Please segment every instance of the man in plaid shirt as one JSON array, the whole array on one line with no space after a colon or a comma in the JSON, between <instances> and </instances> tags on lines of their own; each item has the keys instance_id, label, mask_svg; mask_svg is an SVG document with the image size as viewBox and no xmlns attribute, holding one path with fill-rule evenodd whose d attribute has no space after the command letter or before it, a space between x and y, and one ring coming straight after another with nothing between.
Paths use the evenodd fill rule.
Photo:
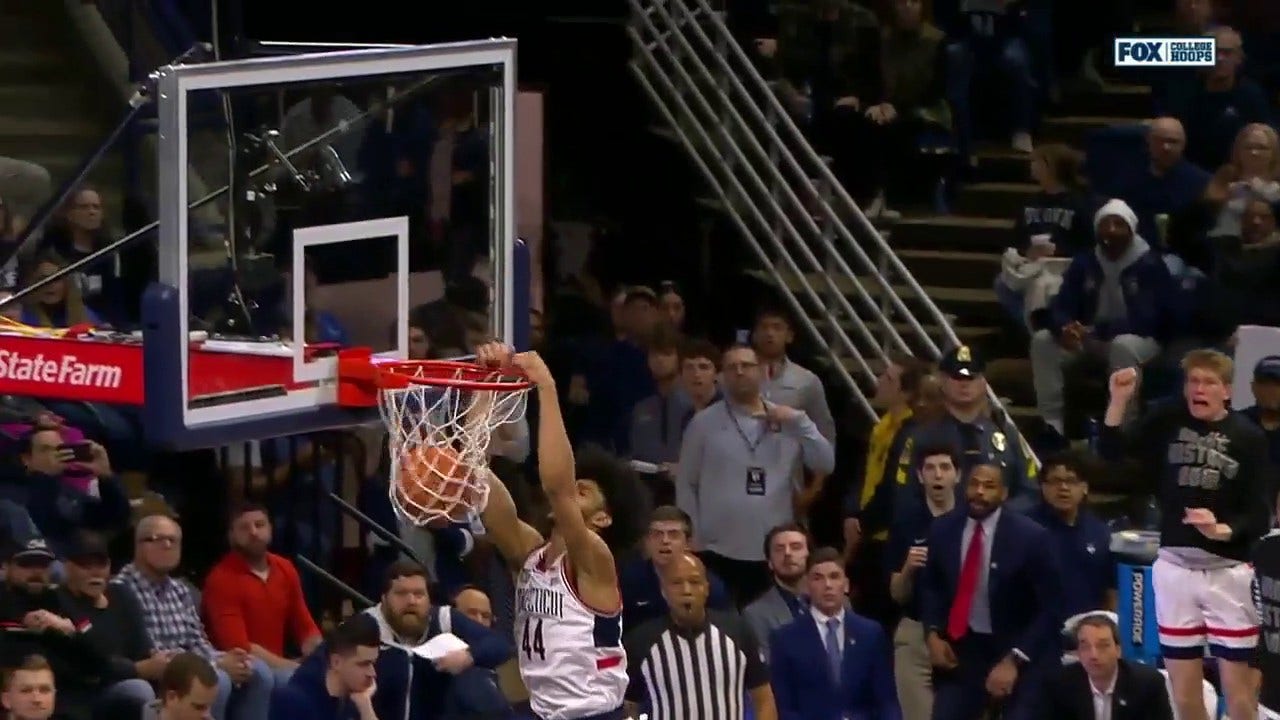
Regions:
<instances>
[{"instance_id":1,"label":"man in plaid shirt","mask_svg":"<svg viewBox=\"0 0 1280 720\"><path fill-rule=\"evenodd\" d=\"M123 568L113 581L129 587L139 600L143 613L145 626L156 652L169 656L189 651L215 664L218 676L218 693L212 712L215 720L267 720L274 677L268 666L239 649L220 654L210 643L200 618L199 604L192 586L171 576L181 558L182 531L177 523L164 516L149 516L140 520L135 533L134 561ZM229 716L228 706L235 708Z\"/></svg>"}]
</instances>

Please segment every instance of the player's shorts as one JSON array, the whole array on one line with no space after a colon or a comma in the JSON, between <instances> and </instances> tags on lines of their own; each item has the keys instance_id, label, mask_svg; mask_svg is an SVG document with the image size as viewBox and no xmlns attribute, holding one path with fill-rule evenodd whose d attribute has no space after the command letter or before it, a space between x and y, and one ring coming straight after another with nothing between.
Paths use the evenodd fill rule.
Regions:
<instances>
[{"instance_id":1,"label":"player's shorts","mask_svg":"<svg viewBox=\"0 0 1280 720\"><path fill-rule=\"evenodd\" d=\"M1233 662L1250 662L1258 642L1260 618L1252 596L1253 566L1243 563L1231 567L1208 570L1191 570L1158 557L1151 570L1160 644L1163 657L1170 659L1198 659L1203 657L1206 643L1212 656Z\"/></svg>"},{"instance_id":2,"label":"player's shorts","mask_svg":"<svg viewBox=\"0 0 1280 720\"><path fill-rule=\"evenodd\" d=\"M620 707L615 710L603 713L596 714L580 718L577 720L628 720L624 708ZM530 711L531 715L539 720L543 720L540 717Z\"/></svg>"}]
</instances>

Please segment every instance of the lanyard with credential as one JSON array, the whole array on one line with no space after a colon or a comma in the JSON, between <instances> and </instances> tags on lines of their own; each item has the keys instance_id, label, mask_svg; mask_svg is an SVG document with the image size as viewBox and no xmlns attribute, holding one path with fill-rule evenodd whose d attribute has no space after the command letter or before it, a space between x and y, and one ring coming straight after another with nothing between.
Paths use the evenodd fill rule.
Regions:
<instances>
[{"instance_id":1,"label":"lanyard with credential","mask_svg":"<svg viewBox=\"0 0 1280 720\"><path fill-rule=\"evenodd\" d=\"M726 399L723 403L725 410L738 434L741 438L746 446L749 453L753 458L756 450L767 434L767 428L762 428L755 441L751 442Z\"/></svg>"}]
</instances>

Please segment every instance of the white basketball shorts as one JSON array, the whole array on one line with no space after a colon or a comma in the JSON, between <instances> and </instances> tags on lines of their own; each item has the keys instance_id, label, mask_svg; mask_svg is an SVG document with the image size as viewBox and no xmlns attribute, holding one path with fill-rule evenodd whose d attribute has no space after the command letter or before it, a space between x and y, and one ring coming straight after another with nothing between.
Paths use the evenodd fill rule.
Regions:
<instances>
[{"instance_id":1,"label":"white basketball shorts","mask_svg":"<svg viewBox=\"0 0 1280 720\"><path fill-rule=\"evenodd\" d=\"M1163 559L1156 559L1152 569L1152 579L1161 650L1164 657L1170 659L1198 659L1203 657L1206 643L1212 656L1233 662L1246 662L1251 659L1258 641L1260 618L1251 594L1254 572L1251 565L1243 563L1231 567L1208 570L1191 570Z\"/></svg>"}]
</instances>

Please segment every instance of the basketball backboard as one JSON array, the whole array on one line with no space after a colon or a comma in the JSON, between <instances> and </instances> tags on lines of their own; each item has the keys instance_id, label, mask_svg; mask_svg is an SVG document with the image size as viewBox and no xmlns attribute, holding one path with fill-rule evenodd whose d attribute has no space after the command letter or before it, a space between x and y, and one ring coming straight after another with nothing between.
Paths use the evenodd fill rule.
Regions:
<instances>
[{"instance_id":1,"label":"basketball backboard","mask_svg":"<svg viewBox=\"0 0 1280 720\"><path fill-rule=\"evenodd\" d=\"M336 350L340 347L369 347L381 358L411 357L410 317L420 318L437 356L465 354L478 337L497 337L522 346L528 322L528 252L515 238L513 148L515 41L493 40L431 46L366 49L162 68L157 81L159 140L159 281L145 299L146 429L152 442L175 448L209 447L244 440L348 426L376 419L376 415L336 407ZM210 191L226 183L231 188L218 196Z\"/></svg>"}]
</instances>

